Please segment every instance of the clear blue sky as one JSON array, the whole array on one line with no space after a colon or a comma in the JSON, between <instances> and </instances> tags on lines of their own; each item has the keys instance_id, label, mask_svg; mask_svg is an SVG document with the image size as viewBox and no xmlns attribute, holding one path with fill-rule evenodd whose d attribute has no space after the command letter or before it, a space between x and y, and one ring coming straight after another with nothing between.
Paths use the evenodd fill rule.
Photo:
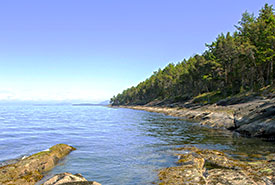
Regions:
<instances>
[{"instance_id":1,"label":"clear blue sky","mask_svg":"<svg viewBox=\"0 0 275 185\"><path fill-rule=\"evenodd\" d=\"M197 53L202 53L205 49L205 43L210 43L222 32L233 31L242 14L246 10L258 14L258 10L266 3L271 4L275 1L267 0L195 0L191 1L177 0L138 0L134 1L110 0L24 0L2 0L0 4L0 100L66 100L99 101L108 99L128 87L135 85L149 77L157 68L162 68L170 62L176 63Z\"/></svg>"}]
</instances>

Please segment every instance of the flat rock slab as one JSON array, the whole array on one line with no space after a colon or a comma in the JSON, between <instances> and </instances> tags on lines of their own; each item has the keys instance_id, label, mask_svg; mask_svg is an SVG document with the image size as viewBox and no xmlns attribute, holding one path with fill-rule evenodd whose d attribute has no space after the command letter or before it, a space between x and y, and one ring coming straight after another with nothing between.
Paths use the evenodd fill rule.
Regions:
<instances>
[{"instance_id":1,"label":"flat rock slab","mask_svg":"<svg viewBox=\"0 0 275 185\"><path fill-rule=\"evenodd\" d=\"M266 185L275 184L275 167L274 154L270 154L264 157L266 160L259 160L252 162L242 161L235 159L220 151L214 150L202 150L195 147L185 147L178 150L184 150L184 154L177 154L179 159L178 164L179 162L180 166L166 168L161 170L159 173L159 178L161 181L161 185L193 184L226 184L230 185L239 184L259 184Z\"/></svg>"},{"instance_id":2,"label":"flat rock slab","mask_svg":"<svg viewBox=\"0 0 275 185\"><path fill-rule=\"evenodd\" d=\"M10 164L2 167L0 167L0 184L3 185L33 185L37 182L43 178L43 173L48 171L50 170L57 165L58 161L65 157L67 155L72 151L76 149L75 148L71 146L64 144L57 144L45 151L44 151L37 153L25 158L14 164Z\"/></svg>"}]
</instances>

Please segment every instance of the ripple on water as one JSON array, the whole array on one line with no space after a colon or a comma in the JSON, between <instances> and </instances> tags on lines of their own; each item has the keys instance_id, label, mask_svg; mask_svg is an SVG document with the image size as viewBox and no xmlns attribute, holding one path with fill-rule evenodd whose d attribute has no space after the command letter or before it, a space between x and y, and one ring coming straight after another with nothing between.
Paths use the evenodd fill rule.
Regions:
<instances>
[{"instance_id":1,"label":"ripple on water","mask_svg":"<svg viewBox=\"0 0 275 185\"><path fill-rule=\"evenodd\" d=\"M48 175L64 172L79 173L83 174L88 180L95 180L104 184L149 184L157 179L157 169L170 166L174 166L177 159L172 148L181 147L188 144L203 148L222 149L229 151L237 151L249 153L255 153L258 151L274 151L273 145L257 139L234 138L231 133L200 127L196 124L187 122L183 120L161 114L127 109L117 109L105 107L85 106L26 106L0 106L0 162L21 157L25 155L29 155L46 149L58 143L65 143L73 146L78 149L69 155L52 171Z\"/></svg>"}]
</instances>

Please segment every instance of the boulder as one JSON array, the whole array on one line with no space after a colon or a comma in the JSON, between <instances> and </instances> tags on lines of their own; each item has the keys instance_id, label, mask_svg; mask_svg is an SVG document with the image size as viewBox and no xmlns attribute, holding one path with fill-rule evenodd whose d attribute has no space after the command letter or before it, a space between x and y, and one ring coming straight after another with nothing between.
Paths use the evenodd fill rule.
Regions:
<instances>
[{"instance_id":1,"label":"boulder","mask_svg":"<svg viewBox=\"0 0 275 185\"><path fill-rule=\"evenodd\" d=\"M55 175L44 183L43 185L76 185L102 185L94 181L88 181L80 174L74 174L74 175L70 173L64 172L66 173L57 174Z\"/></svg>"}]
</instances>

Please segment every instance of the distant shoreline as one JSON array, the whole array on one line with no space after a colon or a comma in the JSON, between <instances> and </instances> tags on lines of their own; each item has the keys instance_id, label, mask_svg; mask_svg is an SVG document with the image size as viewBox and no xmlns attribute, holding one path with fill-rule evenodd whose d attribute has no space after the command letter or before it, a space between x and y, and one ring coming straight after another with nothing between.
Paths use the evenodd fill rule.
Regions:
<instances>
[{"instance_id":1,"label":"distant shoreline","mask_svg":"<svg viewBox=\"0 0 275 185\"><path fill-rule=\"evenodd\" d=\"M79 104L72 104L72 106L109 106L106 104L97 104L85 103L81 104L83 103Z\"/></svg>"}]
</instances>

